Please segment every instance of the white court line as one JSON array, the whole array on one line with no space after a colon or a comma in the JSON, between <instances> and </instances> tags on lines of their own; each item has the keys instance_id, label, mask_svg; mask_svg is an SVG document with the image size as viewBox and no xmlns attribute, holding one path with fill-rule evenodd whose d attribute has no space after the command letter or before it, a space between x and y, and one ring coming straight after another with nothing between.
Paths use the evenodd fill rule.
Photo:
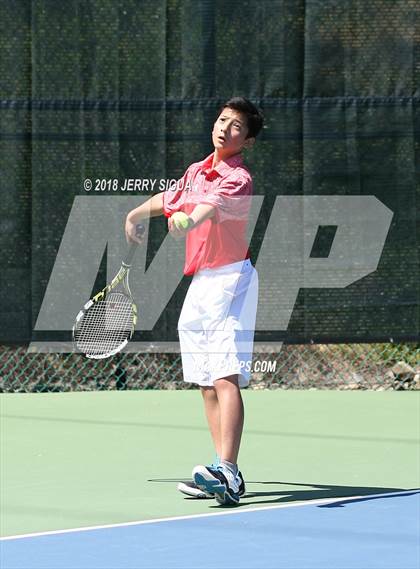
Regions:
<instances>
[{"instance_id":1,"label":"white court line","mask_svg":"<svg viewBox=\"0 0 420 569\"><path fill-rule=\"evenodd\" d=\"M228 511L189 515L138 521L126 522L112 524L56 530L0 537L0 541L4 541L63 534L90 531L104 529L142 525L183 520L226 515L237 515L257 511L286 508L327 504L344 501L361 499L362 498L374 498L408 494L409 493L420 492L420 489L413 489L398 492L378 494L372 494L347 497L331 498L298 502L268 506L259 507Z\"/></svg>"}]
</instances>

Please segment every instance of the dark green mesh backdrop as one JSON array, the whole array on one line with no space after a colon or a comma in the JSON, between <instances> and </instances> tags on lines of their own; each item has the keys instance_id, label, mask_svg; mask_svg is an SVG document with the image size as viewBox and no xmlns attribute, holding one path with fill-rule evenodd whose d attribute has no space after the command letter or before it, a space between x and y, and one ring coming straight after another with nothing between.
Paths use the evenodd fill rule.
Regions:
<instances>
[{"instance_id":1,"label":"dark green mesh backdrop","mask_svg":"<svg viewBox=\"0 0 420 569\"><path fill-rule=\"evenodd\" d=\"M75 195L84 195L83 178L179 178L189 164L210 153L210 128L220 102L234 95L246 95L264 110L267 127L246 159L254 175L255 193L266 196L250 249L255 262L275 195L374 195L395 213L377 272L344 289L301 289L285 338L292 340L325 339L336 340L411 339L419 336L419 255L417 238L420 122L420 5L418 0L255 0L243 1L201 0L67 0L2 0L0 7L0 100L1 263L0 334L2 341L28 341L34 336L32 332ZM176 323L187 281L181 285L148 339L175 340ZM167 233L163 220L153 220L149 260ZM279 338L277 332L257 334L256 340Z\"/></svg>"}]
</instances>

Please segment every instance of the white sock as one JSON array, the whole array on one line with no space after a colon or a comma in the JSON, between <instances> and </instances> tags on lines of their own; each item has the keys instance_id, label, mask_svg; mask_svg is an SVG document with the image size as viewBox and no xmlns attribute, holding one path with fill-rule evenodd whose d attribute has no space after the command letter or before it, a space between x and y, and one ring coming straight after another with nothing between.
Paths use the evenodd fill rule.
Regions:
<instances>
[{"instance_id":1,"label":"white sock","mask_svg":"<svg viewBox=\"0 0 420 569\"><path fill-rule=\"evenodd\" d=\"M223 466L227 469L232 473L232 475L236 477L238 473L238 468L237 464L234 464L230 462L225 460L221 460L220 463Z\"/></svg>"}]
</instances>

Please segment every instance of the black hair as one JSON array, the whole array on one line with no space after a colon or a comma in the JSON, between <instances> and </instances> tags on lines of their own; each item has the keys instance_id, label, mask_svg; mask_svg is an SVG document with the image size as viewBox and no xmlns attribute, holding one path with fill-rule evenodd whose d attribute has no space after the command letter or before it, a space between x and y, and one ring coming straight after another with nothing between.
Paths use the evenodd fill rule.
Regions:
<instances>
[{"instance_id":1,"label":"black hair","mask_svg":"<svg viewBox=\"0 0 420 569\"><path fill-rule=\"evenodd\" d=\"M252 103L247 99L243 97L233 97L223 104L219 111L219 115L226 107L242 113L246 117L248 130L247 136L246 138L256 137L262 128L264 120L264 118L260 110Z\"/></svg>"}]
</instances>

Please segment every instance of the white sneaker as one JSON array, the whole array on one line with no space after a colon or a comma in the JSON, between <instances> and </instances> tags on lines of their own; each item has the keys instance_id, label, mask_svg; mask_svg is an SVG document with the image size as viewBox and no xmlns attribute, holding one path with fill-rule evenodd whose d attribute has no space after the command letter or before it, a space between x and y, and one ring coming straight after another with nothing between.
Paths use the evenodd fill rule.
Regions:
<instances>
[{"instance_id":1,"label":"white sneaker","mask_svg":"<svg viewBox=\"0 0 420 569\"><path fill-rule=\"evenodd\" d=\"M192 476L195 483L200 489L207 493L213 493L218 503L222 505L237 505L240 499L239 490L239 477L234 475L231 471L219 464L216 468L208 466L198 465L193 470Z\"/></svg>"},{"instance_id":2,"label":"white sneaker","mask_svg":"<svg viewBox=\"0 0 420 569\"><path fill-rule=\"evenodd\" d=\"M199 499L203 499L214 498L214 494L210 494L205 492L198 487L193 481L186 481L178 483L177 489L182 493L188 496L193 497Z\"/></svg>"}]
</instances>

